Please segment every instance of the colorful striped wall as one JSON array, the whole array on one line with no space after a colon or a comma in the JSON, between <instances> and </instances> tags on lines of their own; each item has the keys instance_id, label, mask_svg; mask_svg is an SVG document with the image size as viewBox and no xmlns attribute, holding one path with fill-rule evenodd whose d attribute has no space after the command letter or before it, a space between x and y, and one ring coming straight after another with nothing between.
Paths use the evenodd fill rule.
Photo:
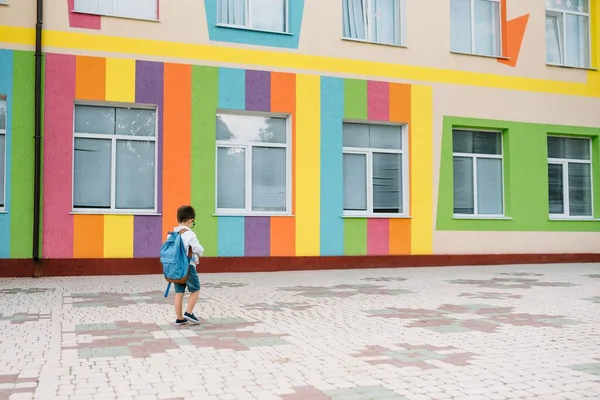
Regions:
<instances>
[{"instance_id":1,"label":"colorful striped wall","mask_svg":"<svg viewBox=\"0 0 600 400\"><path fill-rule=\"evenodd\" d=\"M179 205L190 203L196 208L197 216L195 229L209 256L278 256L430 254L432 250L433 211L432 196L432 96L431 87L335 78L308 75L139 61L124 59L47 54L45 93L54 101L45 103L45 129L43 225L43 257L48 258L95 258L156 257L165 234L175 223L175 211ZM158 105L159 187L159 216L106 215L73 215L71 211L73 103L78 100L87 100L154 104ZM292 142L293 216L257 217L215 216L215 195L216 113L218 109L273 112L290 114L293 122ZM409 123L411 219L361 218L342 218L342 123L344 119Z\"/></svg>"},{"instance_id":2,"label":"colorful striped wall","mask_svg":"<svg viewBox=\"0 0 600 400\"><path fill-rule=\"evenodd\" d=\"M26 258L32 255L33 188L34 164L33 157L34 73L34 56L32 52L5 50L0 50L0 96L6 97L8 110L7 117L6 160L6 194L5 211L0 211L0 258Z\"/></svg>"}]
</instances>

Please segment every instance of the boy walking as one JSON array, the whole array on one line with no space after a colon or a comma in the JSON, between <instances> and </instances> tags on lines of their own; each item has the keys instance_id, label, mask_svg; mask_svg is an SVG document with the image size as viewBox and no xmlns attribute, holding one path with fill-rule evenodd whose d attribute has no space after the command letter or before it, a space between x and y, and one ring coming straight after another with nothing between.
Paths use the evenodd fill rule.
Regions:
<instances>
[{"instance_id":1,"label":"boy walking","mask_svg":"<svg viewBox=\"0 0 600 400\"><path fill-rule=\"evenodd\" d=\"M203 255L204 249L199 242L195 233L191 230L195 225L195 209L187 204L178 208L177 213L178 226L174 228L174 232L179 232L185 248L192 252L192 257L186 282L187 283L181 284L174 283L175 291L175 300L174 305L177 318L175 322L176 325L182 325L189 322L193 324L199 324L200 322L195 316L193 311L199 297L200 283L196 268L196 266L199 262L199 258ZM186 286L190 294L187 306L186 312L183 314L183 298Z\"/></svg>"}]
</instances>

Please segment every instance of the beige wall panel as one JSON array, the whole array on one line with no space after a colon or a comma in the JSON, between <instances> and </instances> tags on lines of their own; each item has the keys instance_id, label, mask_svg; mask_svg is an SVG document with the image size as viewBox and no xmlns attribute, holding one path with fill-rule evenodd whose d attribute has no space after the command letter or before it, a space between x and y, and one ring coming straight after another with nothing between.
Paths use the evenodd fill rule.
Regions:
<instances>
[{"instance_id":1,"label":"beige wall panel","mask_svg":"<svg viewBox=\"0 0 600 400\"><path fill-rule=\"evenodd\" d=\"M511 254L554 253L589 253L597 249L600 242L600 233L596 232L444 232L436 231L434 235L434 254Z\"/></svg>"}]
</instances>

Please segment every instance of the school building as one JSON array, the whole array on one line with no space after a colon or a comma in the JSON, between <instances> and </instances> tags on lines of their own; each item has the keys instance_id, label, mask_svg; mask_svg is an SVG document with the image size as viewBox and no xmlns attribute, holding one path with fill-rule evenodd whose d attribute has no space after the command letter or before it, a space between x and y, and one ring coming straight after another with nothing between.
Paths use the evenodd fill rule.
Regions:
<instances>
[{"instance_id":1,"label":"school building","mask_svg":"<svg viewBox=\"0 0 600 400\"><path fill-rule=\"evenodd\" d=\"M244 271L475 264L600 261L600 0L54 0L0 0L0 276L160 273L159 250L181 204L192 204L197 212L195 230L206 251L200 271Z\"/></svg>"}]
</instances>

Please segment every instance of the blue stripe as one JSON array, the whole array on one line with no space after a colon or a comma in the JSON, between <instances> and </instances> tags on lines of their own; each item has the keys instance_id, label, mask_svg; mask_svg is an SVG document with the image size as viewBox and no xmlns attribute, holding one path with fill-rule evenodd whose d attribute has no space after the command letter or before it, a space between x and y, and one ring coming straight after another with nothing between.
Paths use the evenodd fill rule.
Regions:
<instances>
[{"instance_id":1,"label":"blue stripe","mask_svg":"<svg viewBox=\"0 0 600 400\"><path fill-rule=\"evenodd\" d=\"M322 256L335 256L344 255L344 226L342 217L343 209L343 150L342 121L344 113L344 80L337 78L321 77L321 84L321 197L320 247Z\"/></svg>"},{"instance_id":2,"label":"blue stripe","mask_svg":"<svg viewBox=\"0 0 600 400\"><path fill-rule=\"evenodd\" d=\"M11 183L11 163L12 141L11 137L12 117L13 71L13 51L9 50L0 50L0 96L6 96L7 106L6 137L5 185L6 190L5 195L5 211L0 211L0 258L10 258L10 220L8 212L10 209L10 199L11 195L10 191ZM0 163L4 157L0 154Z\"/></svg>"},{"instance_id":3,"label":"blue stripe","mask_svg":"<svg viewBox=\"0 0 600 400\"><path fill-rule=\"evenodd\" d=\"M245 92L246 82L246 71L242 69L220 68L219 71L219 81L218 85L219 89L219 95L218 106L220 109L241 110L245 110L246 104Z\"/></svg>"},{"instance_id":4,"label":"blue stripe","mask_svg":"<svg viewBox=\"0 0 600 400\"><path fill-rule=\"evenodd\" d=\"M233 257L237 256L242 257L244 256L245 248L245 217L239 217L218 217L218 256Z\"/></svg>"}]
</instances>

